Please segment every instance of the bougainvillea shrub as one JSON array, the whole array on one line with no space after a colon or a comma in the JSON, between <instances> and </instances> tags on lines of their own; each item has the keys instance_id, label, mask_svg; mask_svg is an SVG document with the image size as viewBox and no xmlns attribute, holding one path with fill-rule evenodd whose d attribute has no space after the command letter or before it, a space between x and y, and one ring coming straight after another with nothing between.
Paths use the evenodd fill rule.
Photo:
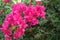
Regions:
<instances>
[{"instance_id":1,"label":"bougainvillea shrub","mask_svg":"<svg viewBox=\"0 0 60 40\"><path fill-rule=\"evenodd\" d=\"M0 0L0 40L60 40L60 15L59 17L60 13L60 9L59 11L60 7L60 1L54 0L43 0L39 2L37 2L34 0L29 0L31 1L28 0L24 1L26 0L22 0L22 3L16 3L19 1L15 0Z\"/></svg>"}]
</instances>

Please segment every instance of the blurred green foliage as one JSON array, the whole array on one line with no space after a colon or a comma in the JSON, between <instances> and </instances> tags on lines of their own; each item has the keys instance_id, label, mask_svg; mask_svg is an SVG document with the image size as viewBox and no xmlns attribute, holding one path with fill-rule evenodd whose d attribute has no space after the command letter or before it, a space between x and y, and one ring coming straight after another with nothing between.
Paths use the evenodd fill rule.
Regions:
<instances>
[{"instance_id":1,"label":"blurred green foliage","mask_svg":"<svg viewBox=\"0 0 60 40\"><path fill-rule=\"evenodd\" d=\"M38 25L32 26L29 28L27 28L25 33L23 37L22 35L21 39L20 37L19 40L60 40L60 0L42 0L43 4L46 8L46 18L44 19L39 19L40 21ZM0 23L1 25L4 19L6 14L8 14L11 10L10 3L5 4L0 0L0 10L5 10L1 13L0 18ZM4 40L4 38L2 32L0 32L0 40ZM25 3L28 4L29 3L28 0L26 0ZM35 4L35 1L33 0L32 3L33 4Z\"/></svg>"}]
</instances>

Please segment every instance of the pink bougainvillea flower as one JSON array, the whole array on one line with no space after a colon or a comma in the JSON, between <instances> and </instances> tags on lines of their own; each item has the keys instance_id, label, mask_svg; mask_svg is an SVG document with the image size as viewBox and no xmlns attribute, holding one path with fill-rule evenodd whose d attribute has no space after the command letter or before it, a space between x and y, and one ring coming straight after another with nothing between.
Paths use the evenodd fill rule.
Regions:
<instances>
[{"instance_id":1,"label":"pink bougainvillea flower","mask_svg":"<svg viewBox=\"0 0 60 40\"><path fill-rule=\"evenodd\" d=\"M5 40L12 40L12 36L11 38L9 35L5 35Z\"/></svg>"},{"instance_id":2,"label":"pink bougainvillea flower","mask_svg":"<svg viewBox=\"0 0 60 40\"><path fill-rule=\"evenodd\" d=\"M17 39L23 35L24 35L25 29L24 28L20 29L22 28L17 28L14 33L14 38Z\"/></svg>"},{"instance_id":3,"label":"pink bougainvillea flower","mask_svg":"<svg viewBox=\"0 0 60 40\"><path fill-rule=\"evenodd\" d=\"M41 15L39 15L41 18L45 18L45 13L46 15L45 11L45 7L43 6L36 5L38 6L36 6L37 12L39 14Z\"/></svg>"},{"instance_id":4,"label":"pink bougainvillea flower","mask_svg":"<svg viewBox=\"0 0 60 40\"><path fill-rule=\"evenodd\" d=\"M7 3L11 1L12 0L3 0L4 3Z\"/></svg>"},{"instance_id":5,"label":"pink bougainvillea flower","mask_svg":"<svg viewBox=\"0 0 60 40\"><path fill-rule=\"evenodd\" d=\"M22 4L18 3L16 4L12 4L11 7L12 5L12 9L13 11L18 10L20 12L26 9L27 6L25 4L21 3ZM21 7L21 5L22 5L22 6Z\"/></svg>"},{"instance_id":6,"label":"pink bougainvillea flower","mask_svg":"<svg viewBox=\"0 0 60 40\"><path fill-rule=\"evenodd\" d=\"M8 29L9 30L4 29L1 31L5 34L3 35L12 35L12 32Z\"/></svg>"}]
</instances>

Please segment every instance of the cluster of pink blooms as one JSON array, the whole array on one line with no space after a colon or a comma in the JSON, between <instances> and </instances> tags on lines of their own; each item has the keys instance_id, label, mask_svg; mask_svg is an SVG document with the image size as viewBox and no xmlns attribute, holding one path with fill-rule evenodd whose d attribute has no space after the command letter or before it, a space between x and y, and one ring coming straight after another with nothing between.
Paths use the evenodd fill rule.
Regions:
<instances>
[{"instance_id":1,"label":"cluster of pink blooms","mask_svg":"<svg viewBox=\"0 0 60 40\"><path fill-rule=\"evenodd\" d=\"M30 26L33 26L39 23L38 17L43 18L45 18L45 11L44 13L45 9L44 6L36 5L37 6L32 5L28 6L22 3L16 3L18 4L13 4L12 7L12 11L8 14L7 14L5 19L2 25L3 28L2 31L5 36L5 40L12 40L13 37L14 39L18 40L18 38L20 38L23 34L24 36L25 30L26 28Z\"/></svg>"}]
</instances>

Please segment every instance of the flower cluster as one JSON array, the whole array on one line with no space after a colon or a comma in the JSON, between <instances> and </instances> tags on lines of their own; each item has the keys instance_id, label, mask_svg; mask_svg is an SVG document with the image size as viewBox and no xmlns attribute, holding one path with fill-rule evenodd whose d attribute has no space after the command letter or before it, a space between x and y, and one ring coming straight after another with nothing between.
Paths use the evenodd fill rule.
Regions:
<instances>
[{"instance_id":1,"label":"flower cluster","mask_svg":"<svg viewBox=\"0 0 60 40\"><path fill-rule=\"evenodd\" d=\"M32 5L28 6L22 3L16 3L18 4L13 4L12 7L12 11L8 14L7 14L5 19L2 25L3 28L2 31L3 32L5 36L5 40L12 40L12 37L17 40L17 39L23 35L24 35L25 29L30 26L34 26L34 25L38 24L39 20L38 21L38 17L44 18L45 16L45 11L44 13L45 9L44 6L37 5L35 6Z\"/></svg>"}]
</instances>

